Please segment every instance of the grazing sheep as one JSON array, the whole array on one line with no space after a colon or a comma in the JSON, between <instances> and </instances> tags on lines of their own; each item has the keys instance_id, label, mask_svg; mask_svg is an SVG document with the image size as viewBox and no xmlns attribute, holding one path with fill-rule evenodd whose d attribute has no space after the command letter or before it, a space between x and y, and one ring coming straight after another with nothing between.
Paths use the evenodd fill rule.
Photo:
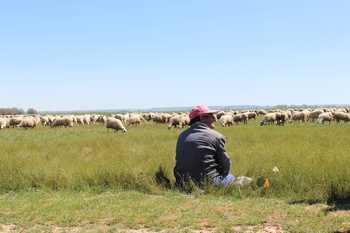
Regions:
<instances>
[{"instance_id":1,"label":"grazing sheep","mask_svg":"<svg viewBox=\"0 0 350 233\"><path fill-rule=\"evenodd\" d=\"M0 118L1 119L5 122L2 122L1 124L2 128L10 128L10 119L12 118L4 117L2 118Z\"/></svg>"},{"instance_id":2,"label":"grazing sheep","mask_svg":"<svg viewBox=\"0 0 350 233\"><path fill-rule=\"evenodd\" d=\"M243 124L248 124L249 116L248 117L248 112L243 112L245 113L241 113L242 115Z\"/></svg>"},{"instance_id":3,"label":"grazing sheep","mask_svg":"<svg viewBox=\"0 0 350 233\"><path fill-rule=\"evenodd\" d=\"M129 113L125 113L124 116L125 123L129 121L130 115Z\"/></svg>"},{"instance_id":4,"label":"grazing sheep","mask_svg":"<svg viewBox=\"0 0 350 233\"><path fill-rule=\"evenodd\" d=\"M124 115L120 114L116 114L111 116L117 119L118 119L124 123L126 123L126 119Z\"/></svg>"},{"instance_id":5,"label":"grazing sheep","mask_svg":"<svg viewBox=\"0 0 350 233\"><path fill-rule=\"evenodd\" d=\"M183 127L189 126L190 124L190 119L189 114L187 114L185 113L181 115L183 119Z\"/></svg>"},{"instance_id":6,"label":"grazing sheep","mask_svg":"<svg viewBox=\"0 0 350 233\"><path fill-rule=\"evenodd\" d=\"M263 121L261 121L260 126L269 124L273 125L276 120L276 113L272 112L271 113L267 113L264 117Z\"/></svg>"},{"instance_id":7,"label":"grazing sheep","mask_svg":"<svg viewBox=\"0 0 350 233\"><path fill-rule=\"evenodd\" d=\"M47 126L45 125L49 125L49 120L48 116L41 116L40 114L39 118L40 116L40 120L41 124Z\"/></svg>"},{"instance_id":8,"label":"grazing sheep","mask_svg":"<svg viewBox=\"0 0 350 233\"><path fill-rule=\"evenodd\" d=\"M312 111L311 111L308 117L308 121L314 122L315 118L316 120L320 114L324 113L324 110L320 109L316 109Z\"/></svg>"},{"instance_id":9,"label":"grazing sheep","mask_svg":"<svg viewBox=\"0 0 350 233\"><path fill-rule=\"evenodd\" d=\"M170 119L173 115L166 113L156 113L158 114L154 114L152 117L153 122L158 123L164 124L165 123L169 122Z\"/></svg>"},{"instance_id":10,"label":"grazing sheep","mask_svg":"<svg viewBox=\"0 0 350 233\"><path fill-rule=\"evenodd\" d=\"M48 115L49 125L51 125L55 119L56 118L51 115Z\"/></svg>"},{"instance_id":11,"label":"grazing sheep","mask_svg":"<svg viewBox=\"0 0 350 233\"><path fill-rule=\"evenodd\" d=\"M113 129L114 132L118 132L118 130L122 130L121 131L126 133L127 131L124 126L121 120L119 119L114 118L116 117L108 117L106 121L106 125L107 131L108 133L109 129Z\"/></svg>"},{"instance_id":12,"label":"grazing sheep","mask_svg":"<svg viewBox=\"0 0 350 233\"><path fill-rule=\"evenodd\" d=\"M350 121L350 115L349 113L341 112L337 111L339 112L335 112L334 115L334 119L336 120L337 124L340 124L340 120L343 120L345 124L346 123L349 121Z\"/></svg>"},{"instance_id":13,"label":"grazing sheep","mask_svg":"<svg viewBox=\"0 0 350 233\"><path fill-rule=\"evenodd\" d=\"M146 121L141 114L132 114L129 119L128 122L128 126L131 125L135 125L133 124L137 125L141 124L141 120L145 122L146 122Z\"/></svg>"},{"instance_id":14,"label":"grazing sheep","mask_svg":"<svg viewBox=\"0 0 350 233\"><path fill-rule=\"evenodd\" d=\"M328 121L329 123L330 124L333 119L333 114L330 112L326 112L321 114L318 116L318 124L324 124L324 121Z\"/></svg>"},{"instance_id":15,"label":"grazing sheep","mask_svg":"<svg viewBox=\"0 0 350 233\"><path fill-rule=\"evenodd\" d=\"M224 127L226 127L226 125L230 126L233 125L233 115L229 113L228 114L222 115L221 114L220 121L221 125Z\"/></svg>"},{"instance_id":16,"label":"grazing sheep","mask_svg":"<svg viewBox=\"0 0 350 233\"><path fill-rule=\"evenodd\" d=\"M99 117L99 115L97 114L93 114L91 115L90 116L90 122L91 122L95 124L96 124Z\"/></svg>"},{"instance_id":17,"label":"grazing sheep","mask_svg":"<svg viewBox=\"0 0 350 233\"><path fill-rule=\"evenodd\" d=\"M84 116L83 114L83 120L84 124L88 124L88 126L91 122L91 118L89 114L85 114Z\"/></svg>"},{"instance_id":18,"label":"grazing sheep","mask_svg":"<svg viewBox=\"0 0 350 233\"><path fill-rule=\"evenodd\" d=\"M72 127L73 125L73 121L71 116L65 116L63 117L57 117L51 125L51 128L56 127L62 127L60 126L68 127L66 126Z\"/></svg>"},{"instance_id":19,"label":"grazing sheep","mask_svg":"<svg viewBox=\"0 0 350 233\"><path fill-rule=\"evenodd\" d=\"M83 115L79 115L75 117L77 125L78 124L84 124L84 116Z\"/></svg>"},{"instance_id":20,"label":"grazing sheep","mask_svg":"<svg viewBox=\"0 0 350 233\"><path fill-rule=\"evenodd\" d=\"M304 122L308 119L310 112L309 110L305 110L298 112L294 112L291 117L289 122L292 123L292 122L302 120L300 121Z\"/></svg>"},{"instance_id":21,"label":"grazing sheep","mask_svg":"<svg viewBox=\"0 0 350 233\"><path fill-rule=\"evenodd\" d=\"M284 112L287 114L288 118L286 119L290 119L292 115L292 111L290 110L285 110Z\"/></svg>"},{"instance_id":22,"label":"grazing sheep","mask_svg":"<svg viewBox=\"0 0 350 233\"><path fill-rule=\"evenodd\" d=\"M289 110L289 112L287 111L285 111L281 113L281 117L280 122L283 126L284 124L289 118L291 114Z\"/></svg>"},{"instance_id":23,"label":"grazing sheep","mask_svg":"<svg viewBox=\"0 0 350 233\"><path fill-rule=\"evenodd\" d=\"M149 121L153 118L152 117L151 113L142 113L142 117L147 121Z\"/></svg>"},{"instance_id":24,"label":"grazing sheep","mask_svg":"<svg viewBox=\"0 0 350 233\"><path fill-rule=\"evenodd\" d=\"M21 122L17 125L17 128L23 128L27 129L28 128L32 128L36 127L37 123L35 119L32 117L23 117Z\"/></svg>"},{"instance_id":25,"label":"grazing sheep","mask_svg":"<svg viewBox=\"0 0 350 233\"><path fill-rule=\"evenodd\" d=\"M157 113L153 115L152 118L153 122L157 123L158 124L162 124L166 123L167 119L165 115L166 114L161 113Z\"/></svg>"},{"instance_id":26,"label":"grazing sheep","mask_svg":"<svg viewBox=\"0 0 350 233\"><path fill-rule=\"evenodd\" d=\"M5 118L0 118L0 130L6 127L7 127L7 122Z\"/></svg>"},{"instance_id":27,"label":"grazing sheep","mask_svg":"<svg viewBox=\"0 0 350 233\"><path fill-rule=\"evenodd\" d=\"M244 121L243 118L242 114L236 114L234 115L233 116L233 120L236 124L237 125L240 123L238 122L243 122Z\"/></svg>"},{"instance_id":28,"label":"grazing sheep","mask_svg":"<svg viewBox=\"0 0 350 233\"><path fill-rule=\"evenodd\" d=\"M262 115L266 115L267 113L267 111L263 109L259 109L258 111L257 109L257 113L256 111L257 115L261 114Z\"/></svg>"},{"instance_id":29,"label":"grazing sheep","mask_svg":"<svg viewBox=\"0 0 350 233\"><path fill-rule=\"evenodd\" d=\"M256 120L257 114L256 112L250 112L246 113L248 114L248 120L252 120L250 119Z\"/></svg>"},{"instance_id":30,"label":"grazing sheep","mask_svg":"<svg viewBox=\"0 0 350 233\"><path fill-rule=\"evenodd\" d=\"M21 122L23 117L21 116L17 116L15 117L10 119L10 126L14 127L13 128L19 124L21 123L19 122Z\"/></svg>"},{"instance_id":31,"label":"grazing sheep","mask_svg":"<svg viewBox=\"0 0 350 233\"><path fill-rule=\"evenodd\" d=\"M94 116L93 121L95 123L105 124L106 120L107 119L105 115L96 115L98 116Z\"/></svg>"},{"instance_id":32,"label":"grazing sheep","mask_svg":"<svg viewBox=\"0 0 350 233\"><path fill-rule=\"evenodd\" d=\"M173 126L176 128L178 125L178 128L184 128L188 125L190 124L190 119L188 114L182 113L184 114L176 115L175 115L169 119L168 128L169 130Z\"/></svg>"},{"instance_id":33,"label":"grazing sheep","mask_svg":"<svg viewBox=\"0 0 350 233\"><path fill-rule=\"evenodd\" d=\"M182 128L182 124L180 116L174 116L170 118L168 124L168 129L170 130L172 127L173 125L175 129L176 128Z\"/></svg>"},{"instance_id":34,"label":"grazing sheep","mask_svg":"<svg viewBox=\"0 0 350 233\"><path fill-rule=\"evenodd\" d=\"M139 114L132 114L129 119L128 123L128 127L130 125L135 125L133 124L137 125L141 124L141 115Z\"/></svg>"},{"instance_id":35,"label":"grazing sheep","mask_svg":"<svg viewBox=\"0 0 350 233\"><path fill-rule=\"evenodd\" d=\"M222 117L222 116L228 114L224 111L219 111L216 115L218 120L219 119Z\"/></svg>"}]
</instances>

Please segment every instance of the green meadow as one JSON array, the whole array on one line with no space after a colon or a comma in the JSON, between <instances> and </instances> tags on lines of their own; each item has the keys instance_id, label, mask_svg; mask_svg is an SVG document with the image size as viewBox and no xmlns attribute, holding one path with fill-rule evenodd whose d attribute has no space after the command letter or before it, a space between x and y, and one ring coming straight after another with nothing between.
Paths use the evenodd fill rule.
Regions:
<instances>
[{"instance_id":1,"label":"green meadow","mask_svg":"<svg viewBox=\"0 0 350 233\"><path fill-rule=\"evenodd\" d=\"M11 229L17 232L157 232L192 232L201 230L205 232L255 232L264 227L281 229L285 232L336 232L343 229L350 232L350 124L320 124L308 122L297 122L283 126L259 126L262 116L255 121L251 121L246 125L241 124L223 128L218 121L215 129L226 137L226 148L232 160L231 173L237 177L246 176L253 178L253 182L242 187L235 185L224 187L206 187L204 191L194 188L187 192L177 190L173 187L174 179L172 172L175 162L175 147L177 138L182 129L167 129L167 125L150 122L144 122L139 125L126 126L127 133L107 131L104 124L75 125L71 128L52 128L40 125L33 129L24 129L8 128L0 131L0 229ZM274 167L278 168L279 172L273 172ZM269 187L265 186L268 179Z\"/></svg>"}]
</instances>

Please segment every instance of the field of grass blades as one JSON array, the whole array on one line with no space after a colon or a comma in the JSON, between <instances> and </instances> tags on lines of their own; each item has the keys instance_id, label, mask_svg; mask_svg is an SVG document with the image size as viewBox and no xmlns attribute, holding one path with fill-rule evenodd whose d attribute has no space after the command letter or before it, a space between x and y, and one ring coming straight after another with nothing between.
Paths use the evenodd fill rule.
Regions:
<instances>
[{"instance_id":1,"label":"field of grass blades","mask_svg":"<svg viewBox=\"0 0 350 233\"><path fill-rule=\"evenodd\" d=\"M52 128L40 125L36 128L27 130L10 128L0 132L1 139L0 174L0 192L23 191L34 189L69 190L80 190L89 188L140 190L144 192L158 192L171 187L174 181L172 171L174 163L176 138L182 129L167 129L166 125L150 122L135 126L127 126L128 133L120 133L107 132L105 126L100 124L84 125L76 125L71 128ZM206 192L242 197L269 197L286 198L291 201L320 202L333 202L350 200L350 188L349 184L350 170L348 165L350 161L349 150L350 125L342 124L319 125L315 123L295 123L282 126L259 126L259 120L224 128L218 122L215 129L225 135L227 150L232 160L231 173L237 176L248 176L254 178L254 183L242 188L230 187L223 189L210 189ZM169 180L171 185L159 181L159 174ZM270 184L268 188L263 188L267 178ZM280 171L275 174L272 170L276 166Z\"/></svg>"}]
</instances>

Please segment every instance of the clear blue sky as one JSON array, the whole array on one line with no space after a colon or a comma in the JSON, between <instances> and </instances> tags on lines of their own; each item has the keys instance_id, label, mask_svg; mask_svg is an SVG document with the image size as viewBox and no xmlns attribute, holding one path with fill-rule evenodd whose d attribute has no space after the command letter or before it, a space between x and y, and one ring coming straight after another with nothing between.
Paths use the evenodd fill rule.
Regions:
<instances>
[{"instance_id":1,"label":"clear blue sky","mask_svg":"<svg viewBox=\"0 0 350 233\"><path fill-rule=\"evenodd\" d=\"M0 108L15 107L25 109L32 108L41 111L120 109L146 109L156 107L172 107L193 106L201 104L212 105L284 105L350 104L350 0L283 1L271 0L237 0L214 1L210 0L150 1L136 0L120 1L108 0L98 1L78 0L72 1L0 0Z\"/></svg>"}]
</instances>

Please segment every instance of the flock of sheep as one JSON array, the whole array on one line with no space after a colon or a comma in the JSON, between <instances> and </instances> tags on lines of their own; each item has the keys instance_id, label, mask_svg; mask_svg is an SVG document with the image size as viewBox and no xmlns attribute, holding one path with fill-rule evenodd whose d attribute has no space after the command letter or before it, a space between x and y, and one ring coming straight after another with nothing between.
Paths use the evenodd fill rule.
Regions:
<instances>
[{"instance_id":1,"label":"flock of sheep","mask_svg":"<svg viewBox=\"0 0 350 233\"><path fill-rule=\"evenodd\" d=\"M121 131L127 132L125 126L136 125L141 124L142 121L147 122L152 121L158 124L166 124L168 129L175 128L185 128L191 122L187 111L183 113L139 113L111 114L110 116L95 114L73 115L57 115L59 116L37 114L33 115L10 115L0 116L0 129L13 127L22 128L33 128L40 124L54 128L63 126L66 127L73 127L74 124L79 124L88 125L94 123L105 124L108 132L110 128L115 132ZM256 120L258 115L264 115L263 119L259 125L283 125L287 122L292 123L298 121L305 122L309 121L313 123L316 119L318 124L323 124L328 121L329 125L333 121L339 124L342 120L346 124L350 119L350 108L321 108L315 109L307 108L305 109L290 109L284 110L274 109L267 111L262 109L258 110L250 110L232 111L234 110L221 111L216 114L217 119L223 127L241 123L246 124L251 120Z\"/></svg>"},{"instance_id":2,"label":"flock of sheep","mask_svg":"<svg viewBox=\"0 0 350 233\"><path fill-rule=\"evenodd\" d=\"M287 120L290 123L297 121L305 122L308 121L314 122L317 118L317 124L323 124L327 121L329 124L334 120L338 125L342 121L346 124L350 119L350 108L318 108L314 109L306 108L308 109L296 110L273 110L266 114L263 120L260 124L261 125L274 124L275 121L278 125L283 125Z\"/></svg>"}]
</instances>

